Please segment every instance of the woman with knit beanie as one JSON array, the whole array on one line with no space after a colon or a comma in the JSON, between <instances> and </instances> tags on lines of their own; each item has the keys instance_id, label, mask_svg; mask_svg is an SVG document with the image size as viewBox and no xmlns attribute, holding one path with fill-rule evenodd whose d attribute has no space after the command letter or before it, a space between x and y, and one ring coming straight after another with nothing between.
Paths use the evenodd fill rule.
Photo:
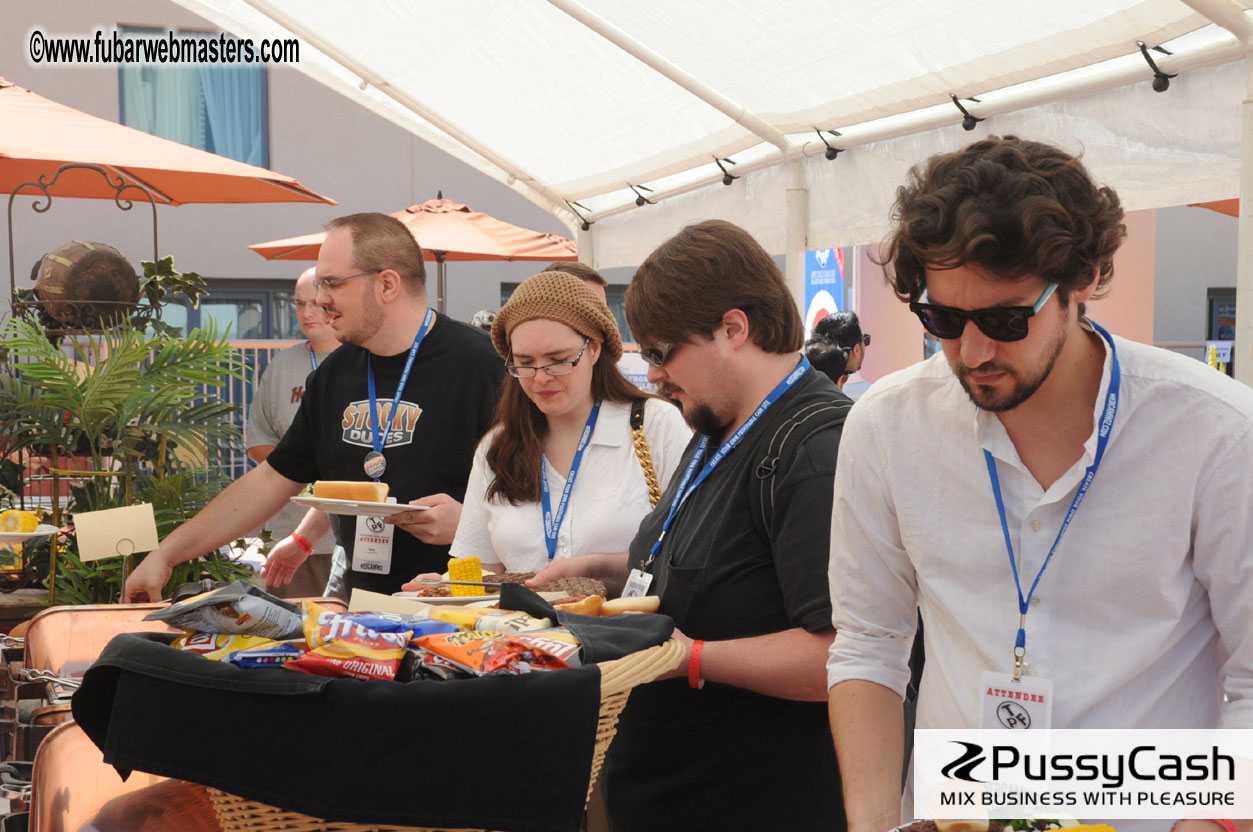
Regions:
<instances>
[{"instance_id":1,"label":"woman with knit beanie","mask_svg":"<svg viewBox=\"0 0 1253 832\"><path fill-rule=\"evenodd\" d=\"M474 460L450 557L481 557L485 571L537 572L553 559L581 554L626 551L642 517L653 507L645 471L648 460L655 472L657 496L664 490L692 435L677 407L659 398L649 396L625 379L616 365L622 353L621 335L607 305L576 276L547 270L524 281L494 319L491 338L507 365L495 425L481 441ZM631 426L632 402L642 402L644 438L648 449L642 460Z\"/></svg>"}]
</instances>

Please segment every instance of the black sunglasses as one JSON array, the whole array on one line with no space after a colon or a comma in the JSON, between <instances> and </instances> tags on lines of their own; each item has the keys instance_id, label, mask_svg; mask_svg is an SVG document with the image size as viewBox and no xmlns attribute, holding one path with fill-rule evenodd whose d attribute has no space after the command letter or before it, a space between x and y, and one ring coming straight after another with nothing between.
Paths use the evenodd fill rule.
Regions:
<instances>
[{"instance_id":1,"label":"black sunglasses","mask_svg":"<svg viewBox=\"0 0 1253 832\"><path fill-rule=\"evenodd\" d=\"M664 365L674 350L678 345L671 342L656 342L652 346L639 348L639 353L640 357L649 364L659 368Z\"/></svg>"},{"instance_id":2,"label":"black sunglasses","mask_svg":"<svg viewBox=\"0 0 1253 832\"><path fill-rule=\"evenodd\" d=\"M947 340L960 338L968 321L972 321L988 338L1003 342L1012 342L1024 339L1028 333L1028 320L1036 314L1057 288L1058 284L1050 282L1033 306L991 307L973 310L964 310L951 307L919 302L910 302L909 307L919 318L926 330L937 338Z\"/></svg>"}]
</instances>

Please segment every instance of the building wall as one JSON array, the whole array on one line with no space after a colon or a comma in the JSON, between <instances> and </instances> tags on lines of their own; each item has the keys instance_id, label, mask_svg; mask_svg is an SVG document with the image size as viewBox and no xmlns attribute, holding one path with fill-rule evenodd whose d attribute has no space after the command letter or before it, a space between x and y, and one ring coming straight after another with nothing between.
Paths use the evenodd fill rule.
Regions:
<instances>
[{"instance_id":1,"label":"building wall","mask_svg":"<svg viewBox=\"0 0 1253 832\"><path fill-rule=\"evenodd\" d=\"M1207 307L1207 289L1211 287L1235 287L1238 242L1236 218L1205 209L1187 206L1159 209L1156 213L1156 232L1155 337L1158 342L1198 342L1206 339Z\"/></svg>"},{"instance_id":2,"label":"building wall","mask_svg":"<svg viewBox=\"0 0 1253 832\"><path fill-rule=\"evenodd\" d=\"M294 279L310 263L269 262L245 248L252 243L317 231L329 218L358 211L393 212L434 197L441 188L444 196L518 225L567 236L571 233L554 218L513 191L285 65L269 65L270 166L274 170L294 177L307 187L339 201L337 206L300 204L158 207L159 256L173 255L177 266L211 278ZM118 71L116 65L31 65L25 52L28 32L37 27L49 35L90 34L94 28L121 25L217 29L167 0L119 0L103 5L81 0L52 3L20 0L5 5L4 30L14 36L0 38L0 75L45 97L115 122L120 119ZM55 200L50 211L40 215L29 209L31 198L19 198L14 205L15 256L19 285L25 285L31 266L46 252L73 238L100 240L117 246L135 263L153 257L150 210L145 205L123 213L107 200ZM524 280L542 263L454 262L447 265L449 314L464 320L478 309L499 306L499 283ZM0 235L0 263L8 263L7 235ZM434 263L428 265L434 295Z\"/></svg>"}]
</instances>

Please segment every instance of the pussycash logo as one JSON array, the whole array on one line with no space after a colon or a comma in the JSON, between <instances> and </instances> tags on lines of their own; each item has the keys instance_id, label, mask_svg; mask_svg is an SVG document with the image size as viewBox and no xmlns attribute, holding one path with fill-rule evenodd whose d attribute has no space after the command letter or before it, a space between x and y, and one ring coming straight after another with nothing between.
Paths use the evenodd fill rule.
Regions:
<instances>
[{"instance_id":1,"label":"pussycash logo","mask_svg":"<svg viewBox=\"0 0 1253 832\"><path fill-rule=\"evenodd\" d=\"M343 411L341 424L343 442L369 448L373 446L372 438L373 434L369 412L369 400L363 400L348 404ZM410 444L413 438L415 426L422 412L421 407L409 402L401 401L398 406L397 414L384 443L387 447ZM380 431L388 424L392 406L392 401L378 401L375 425Z\"/></svg>"},{"instance_id":2,"label":"pussycash logo","mask_svg":"<svg viewBox=\"0 0 1253 832\"><path fill-rule=\"evenodd\" d=\"M1235 762L1232 756L1222 753L1215 744L1206 753L1187 755L1166 753L1151 745L1137 745L1125 753L1077 754L1043 754L1027 753L1008 745L994 745L986 749L979 744L961 741L949 741L962 747L962 752L940 769L945 778L977 783L1006 781L1045 781L1055 784L1072 782L1096 784L1105 789L1120 789L1126 784L1208 782L1235 782Z\"/></svg>"}]
</instances>

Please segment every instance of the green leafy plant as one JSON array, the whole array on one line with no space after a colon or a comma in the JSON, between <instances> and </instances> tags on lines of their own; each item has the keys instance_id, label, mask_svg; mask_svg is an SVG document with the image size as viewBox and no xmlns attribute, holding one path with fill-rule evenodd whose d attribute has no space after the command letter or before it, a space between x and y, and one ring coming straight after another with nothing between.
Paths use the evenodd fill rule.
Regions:
<instances>
[{"instance_id":1,"label":"green leafy plant","mask_svg":"<svg viewBox=\"0 0 1253 832\"><path fill-rule=\"evenodd\" d=\"M69 352L40 325L17 317L0 327L0 342L5 345L10 373L0 373L0 424L6 425L3 456L24 449L56 461L70 455L90 458L91 468L71 491L73 511L99 510L143 502L153 503L161 537L193 515L227 483L217 471L225 453L240 447L240 429L229 420L236 407L215 397L211 392L233 379L243 379L236 351L212 325L181 338L160 332L146 332L125 320L100 334L73 341ZM102 603L117 598L121 577L120 557L84 563L77 556L76 540L70 534L64 553L65 571L49 579L57 582L57 602ZM248 568L217 557L179 569L171 583L197 579L201 568L229 580L246 573ZM159 262L173 268L168 257Z\"/></svg>"}]
</instances>

